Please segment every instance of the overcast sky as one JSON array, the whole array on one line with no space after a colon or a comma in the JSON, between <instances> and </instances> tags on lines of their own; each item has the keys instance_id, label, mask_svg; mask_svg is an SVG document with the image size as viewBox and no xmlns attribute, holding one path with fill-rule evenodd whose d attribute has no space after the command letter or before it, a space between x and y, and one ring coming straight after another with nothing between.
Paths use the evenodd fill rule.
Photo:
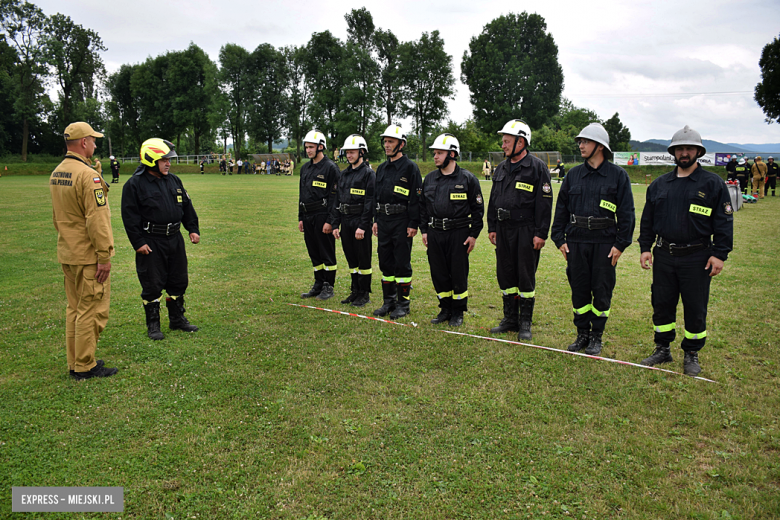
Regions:
<instances>
[{"instance_id":1,"label":"overcast sky","mask_svg":"<svg viewBox=\"0 0 780 520\"><path fill-rule=\"evenodd\" d=\"M305 45L312 33L329 30L343 41L346 37L344 14L355 8L368 7L376 26L393 31L401 41L418 39L422 33L439 29L447 52L452 55L457 94L449 104L450 118L460 123L472 115L468 89L460 80L460 63L471 38L480 33L485 25L501 14L525 10L543 15L557 44L565 81L564 95L577 106L593 109L604 120L618 112L635 140L667 139L686 123L699 130L704 138L725 142L750 143L780 143L780 124L766 125L763 112L753 99L753 91L760 78L759 60L762 48L780 34L780 0L731 1L699 0L632 2L606 1L601 2L567 1L526 2L451 0L434 2L401 0L385 2L314 1L182 0L135 0L131 2L31 0L48 15L61 12L78 23L97 31L108 49L103 58L110 73L125 63L136 63L169 50L183 50L192 40L217 61L220 47L230 41L251 50L263 42L276 46Z\"/></svg>"}]
</instances>

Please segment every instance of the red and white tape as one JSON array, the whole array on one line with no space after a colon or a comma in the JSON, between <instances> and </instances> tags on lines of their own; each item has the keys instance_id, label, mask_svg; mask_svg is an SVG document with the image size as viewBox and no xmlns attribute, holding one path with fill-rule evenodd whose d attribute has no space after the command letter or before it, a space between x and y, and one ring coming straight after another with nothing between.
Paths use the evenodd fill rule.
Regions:
<instances>
[{"instance_id":1,"label":"red and white tape","mask_svg":"<svg viewBox=\"0 0 780 520\"><path fill-rule=\"evenodd\" d=\"M431 329L433 331L490 341L518 345L575 356L579 356L597 360L620 364L648 370L658 371L675 375L685 375L678 372L666 369L655 367L651 367L635 363L599 356L595 356L582 353L548 347L527 343L497 338L477 335L443 329ZM356 317L401 326L414 328L418 327L416 323L407 324L368 316L336 310L311 306L288 303L287 305L318 310L344 315ZM717 383L716 381L698 376L690 376L691 378L713 383Z\"/></svg>"}]
</instances>

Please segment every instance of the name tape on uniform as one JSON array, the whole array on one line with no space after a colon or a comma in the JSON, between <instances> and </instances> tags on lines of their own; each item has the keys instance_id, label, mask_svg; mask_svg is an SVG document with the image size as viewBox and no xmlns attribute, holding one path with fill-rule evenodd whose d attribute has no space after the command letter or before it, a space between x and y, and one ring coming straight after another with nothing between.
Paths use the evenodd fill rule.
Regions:
<instances>
[{"instance_id":1,"label":"name tape on uniform","mask_svg":"<svg viewBox=\"0 0 780 520\"><path fill-rule=\"evenodd\" d=\"M467 198L467 194L465 193L451 193L450 196L450 200L466 200Z\"/></svg>"},{"instance_id":2,"label":"name tape on uniform","mask_svg":"<svg viewBox=\"0 0 780 520\"><path fill-rule=\"evenodd\" d=\"M516 185L516 189L532 192L534 191L534 187L533 185L517 181Z\"/></svg>"},{"instance_id":3,"label":"name tape on uniform","mask_svg":"<svg viewBox=\"0 0 780 520\"><path fill-rule=\"evenodd\" d=\"M712 210L711 208L701 206L693 204L691 204L689 210L690 212L703 215L708 217L711 216Z\"/></svg>"},{"instance_id":4,"label":"name tape on uniform","mask_svg":"<svg viewBox=\"0 0 780 520\"><path fill-rule=\"evenodd\" d=\"M351 189L350 190L350 194L355 195L364 196L365 194L365 190L353 188Z\"/></svg>"},{"instance_id":5,"label":"name tape on uniform","mask_svg":"<svg viewBox=\"0 0 780 520\"><path fill-rule=\"evenodd\" d=\"M317 181L313 181L312 185L315 187L326 188L327 188L327 184L325 182Z\"/></svg>"},{"instance_id":6,"label":"name tape on uniform","mask_svg":"<svg viewBox=\"0 0 780 520\"><path fill-rule=\"evenodd\" d=\"M600 205L600 207L607 209L613 212L616 212L616 208L617 208L616 204L609 202L605 200L601 200Z\"/></svg>"},{"instance_id":7,"label":"name tape on uniform","mask_svg":"<svg viewBox=\"0 0 780 520\"><path fill-rule=\"evenodd\" d=\"M393 191L396 193L399 193L403 195L408 196L409 194L409 190L404 188L400 186L395 186Z\"/></svg>"}]
</instances>

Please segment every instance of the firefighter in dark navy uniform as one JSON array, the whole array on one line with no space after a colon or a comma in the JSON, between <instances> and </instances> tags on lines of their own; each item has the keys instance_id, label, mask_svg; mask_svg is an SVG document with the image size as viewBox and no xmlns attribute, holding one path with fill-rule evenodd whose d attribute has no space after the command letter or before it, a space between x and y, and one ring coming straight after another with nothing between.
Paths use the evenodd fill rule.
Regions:
<instances>
[{"instance_id":1,"label":"firefighter in dark navy uniform","mask_svg":"<svg viewBox=\"0 0 780 520\"><path fill-rule=\"evenodd\" d=\"M730 159L725 168L727 173L727 180L731 181L736 180L736 174L737 160L736 155L732 155Z\"/></svg>"},{"instance_id":2,"label":"firefighter in dark navy uniform","mask_svg":"<svg viewBox=\"0 0 780 520\"><path fill-rule=\"evenodd\" d=\"M677 302L682 298L685 323L681 347L684 352L684 374L695 376L702 372L697 353L704 347L707 335L706 321L711 279L721 272L733 245L733 210L727 186L719 176L703 169L696 160L706 153L699 133L686 126L673 135L668 152L674 156L677 167L672 171L657 178L648 188L640 225L639 243L641 250L640 264L643 269L652 269L652 297L655 351L641 363L650 366L673 361L669 346L675 339ZM654 241L656 246L650 253Z\"/></svg>"},{"instance_id":3,"label":"firefighter in dark navy uniform","mask_svg":"<svg viewBox=\"0 0 780 520\"><path fill-rule=\"evenodd\" d=\"M346 139L341 149L345 151L349 166L341 172L336 192L336 201L328 218L326 226L330 225L335 239L341 239L343 249L351 274L350 294L341 303L361 308L370 302L372 271L371 263L372 251L371 229L374 215L374 197L375 173L364 160L368 151L365 139L354 133Z\"/></svg>"},{"instance_id":4,"label":"firefighter in dark navy uniform","mask_svg":"<svg viewBox=\"0 0 780 520\"><path fill-rule=\"evenodd\" d=\"M572 168L564 178L558 196L552 228L552 238L567 262L567 275L572 292L574 323L577 328L577 338L567 349L573 353L582 350L589 355L598 355L602 348L602 337L610 313L612 296L616 281L616 265L625 248L631 244L635 227L635 212L630 180L626 171L608 160L611 155L608 133L600 123L591 123L580 132L576 140L585 163Z\"/></svg>"},{"instance_id":5,"label":"firefighter in dark navy uniform","mask_svg":"<svg viewBox=\"0 0 780 520\"><path fill-rule=\"evenodd\" d=\"M377 168L375 196L377 204L375 220L372 230L377 239L378 245L377 249L379 265L382 275L383 305L374 311L374 315L381 316L389 315L391 319L398 319L409 314L413 272L411 264L411 251L414 237L417 233L420 221L420 198L422 179L418 166L402 153L406 143L406 134L399 125L389 125L381 136L387 160Z\"/></svg>"},{"instance_id":6,"label":"firefighter in dark navy uniform","mask_svg":"<svg viewBox=\"0 0 780 520\"><path fill-rule=\"evenodd\" d=\"M768 159L766 164L767 168L767 181L765 185L764 194L767 195L770 188L771 188L773 198L775 195L777 176L780 169L777 163L774 162L774 159L771 155Z\"/></svg>"},{"instance_id":7,"label":"firefighter in dark navy uniform","mask_svg":"<svg viewBox=\"0 0 780 520\"><path fill-rule=\"evenodd\" d=\"M463 324L463 314L467 310L468 290L469 256L483 227L484 206L479 181L472 173L459 167L456 161L460 151L459 142L453 135L445 133L437 137L430 149L434 150L434 163L438 169L431 172L425 177L423 184L420 227L423 243L426 246L433 284L439 299L440 312L430 323L437 324L448 321L450 326L457 327Z\"/></svg>"},{"instance_id":8,"label":"firefighter in dark navy uniform","mask_svg":"<svg viewBox=\"0 0 780 520\"><path fill-rule=\"evenodd\" d=\"M487 212L488 236L492 244L496 246L497 278L503 301L503 318L499 325L490 330L494 333L517 331L519 340L532 338L531 327L535 302L535 277L541 251L548 237L552 207L552 194L550 173L545 163L529 153L527 149L531 141L531 130L525 122L515 119L506 123L498 133L502 135L502 147L506 160L500 163L496 169Z\"/></svg>"},{"instance_id":9,"label":"firefighter in dark navy uniform","mask_svg":"<svg viewBox=\"0 0 780 520\"><path fill-rule=\"evenodd\" d=\"M109 159L110 159L110 167L112 174L112 183L118 183L119 179L120 163L115 158L112 154Z\"/></svg>"},{"instance_id":10,"label":"firefighter in dark navy uniform","mask_svg":"<svg viewBox=\"0 0 780 520\"><path fill-rule=\"evenodd\" d=\"M188 287L188 273L185 243L180 230L181 225L188 231L191 243L198 244L200 239L198 218L190 198L180 179L169 171L172 158L177 157L174 144L166 140L153 137L142 144L140 152L141 164L124 185L122 197L122 218L126 233L136 254L136 270L142 289L141 295L145 311L148 337L154 340L163 340L164 336L160 329L160 302L163 290L167 293L166 304L168 310L170 330L197 331L198 327L190 323L186 317L184 295Z\"/></svg>"},{"instance_id":11,"label":"firefighter in dark navy uniform","mask_svg":"<svg viewBox=\"0 0 780 520\"><path fill-rule=\"evenodd\" d=\"M745 158L741 158L735 168L735 176L740 185L740 190L743 194L747 194L748 184L748 178L750 174L750 169Z\"/></svg>"},{"instance_id":12,"label":"firefighter in dark navy uniform","mask_svg":"<svg viewBox=\"0 0 780 520\"><path fill-rule=\"evenodd\" d=\"M326 139L324 133L312 129L304 138L305 151L310 161L302 165L300 172L298 228L304 235L305 244L314 269L314 283L308 292L301 294L301 298L315 297L320 300L326 300L333 296L337 265L335 250L335 241L331 227L327 222L328 215L335 207L337 185L340 175L339 169L326 155Z\"/></svg>"}]
</instances>

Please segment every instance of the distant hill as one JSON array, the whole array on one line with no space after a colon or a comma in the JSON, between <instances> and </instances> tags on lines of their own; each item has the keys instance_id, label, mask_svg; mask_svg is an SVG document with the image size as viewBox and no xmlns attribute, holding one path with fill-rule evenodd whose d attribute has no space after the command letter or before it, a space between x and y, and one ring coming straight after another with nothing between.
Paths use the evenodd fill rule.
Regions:
<instances>
[{"instance_id":1,"label":"distant hill","mask_svg":"<svg viewBox=\"0 0 780 520\"><path fill-rule=\"evenodd\" d=\"M756 152L767 152L776 153L780 154L780 143L762 144L740 144L728 143L729 146L739 146L750 150Z\"/></svg>"},{"instance_id":2,"label":"distant hill","mask_svg":"<svg viewBox=\"0 0 780 520\"><path fill-rule=\"evenodd\" d=\"M629 143L635 151L643 151L650 152L661 151L665 152L667 149L667 145L663 145L648 141L642 142L634 140L630 140Z\"/></svg>"}]
</instances>

